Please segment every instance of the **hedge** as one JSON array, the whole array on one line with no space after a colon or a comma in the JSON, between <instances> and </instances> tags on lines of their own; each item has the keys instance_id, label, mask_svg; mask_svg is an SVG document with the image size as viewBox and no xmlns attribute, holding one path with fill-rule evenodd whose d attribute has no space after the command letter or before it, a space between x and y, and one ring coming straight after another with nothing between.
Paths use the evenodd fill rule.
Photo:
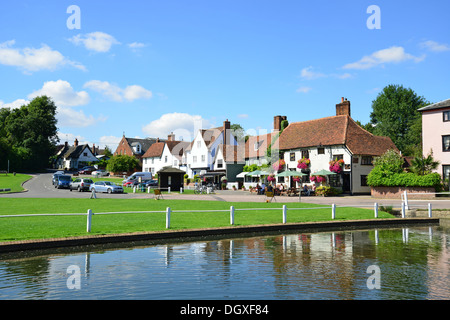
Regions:
<instances>
[{"instance_id":1,"label":"hedge","mask_svg":"<svg viewBox=\"0 0 450 320\"><path fill-rule=\"evenodd\" d=\"M382 186L389 187L433 187L436 189L441 189L441 176L437 173L433 173L425 175L419 175L412 173L405 172L399 173L394 173L387 175L380 170L374 168L368 176L367 179L367 184L372 187L378 187Z\"/></svg>"}]
</instances>

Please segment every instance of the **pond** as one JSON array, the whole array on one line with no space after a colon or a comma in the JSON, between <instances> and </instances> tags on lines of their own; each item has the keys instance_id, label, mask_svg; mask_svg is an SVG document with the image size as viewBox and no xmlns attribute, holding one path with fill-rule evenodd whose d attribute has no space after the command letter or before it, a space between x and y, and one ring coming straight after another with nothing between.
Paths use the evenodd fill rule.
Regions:
<instances>
[{"instance_id":1,"label":"pond","mask_svg":"<svg viewBox=\"0 0 450 320\"><path fill-rule=\"evenodd\" d=\"M0 255L0 299L62 299L66 300L91 299L202 300L304 300L308 299L333 300L450 299L450 235L449 228L437 225L403 228L388 228L368 230L345 230L329 232L250 236L230 239L209 239L165 244L159 243L142 243L113 248L104 247L74 248L61 251Z\"/></svg>"}]
</instances>

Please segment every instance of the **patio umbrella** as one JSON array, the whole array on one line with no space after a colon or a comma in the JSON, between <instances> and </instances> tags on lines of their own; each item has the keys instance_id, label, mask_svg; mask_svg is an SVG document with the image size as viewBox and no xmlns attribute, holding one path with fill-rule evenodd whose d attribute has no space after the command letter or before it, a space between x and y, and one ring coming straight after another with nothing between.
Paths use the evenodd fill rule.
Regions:
<instances>
[{"instance_id":1,"label":"patio umbrella","mask_svg":"<svg viewBox=\"0 0 450 320\"><path fill-rule=\"evenodd\" d=\"M262 175L262 171L258 170L257 170L250 172L245 175L249 176L258 176Z\"/></svg>"},{"instance_id":2,"label":"patio umbrella","mask_svg":"<svg viewBox=\"0 0 450 320\"><path fill-rule=\"evenodd\" d=\"M306 174L300 172L294 171L286 171L282 172L275 175L279 177L298 176L305 176Z\"/></svg>"},{"instance_id":3,"label":"patio umbrella","mask_svg":"<svg viewBox=\"0 0 450 320\"><path fill-rule=\"evenodd\" d=\"M334 175L336 175L336 173L323 169L319 171L312 174L310 175L319 176Z\"/></svg>"}]
</instances>

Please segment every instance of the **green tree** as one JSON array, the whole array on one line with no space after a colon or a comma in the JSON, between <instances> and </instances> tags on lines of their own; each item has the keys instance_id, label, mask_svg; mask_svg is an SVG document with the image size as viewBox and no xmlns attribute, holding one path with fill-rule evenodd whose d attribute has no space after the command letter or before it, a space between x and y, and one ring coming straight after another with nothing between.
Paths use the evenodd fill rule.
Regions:
<instances>
[{"instance_id":1,"label":"green tree","mask_svg":"<svg viewBox=\"0 0 450 320\"><path fill-rule=\"evenodd\" d=\"M229 126L231 127L229 128L233 131L231 131L236 138L238 142L243 141L244 141L245 137L245 132L241 125L239 124L233 124Z\"/></svg>"},{"instance_id":2,"label":"green tree","mask_svg":"<svg viewBox=\"0 0 450 320\"><path fill-rule=\"evenodd\" d=\"M418 96L412 89L406 88L400 85L387 85L372 103L372 110L370 123L373 127L372 132L377 135L390 137L399 150L400 150L406 155L411 152L411 146L421 146L421 114L416 110L429 104L424 97Z\"/></svg>"},{"instance_id":3,"label":"green tree","mask_svg":"<svg viewBox=\"0 0 450 320\"><path fill-rule=\"evenodd\" d=\"M126 155L116 155L111 158L108 162L107 166L107 170L111 172L127 172L132 171L139 166L139 162L135 157Z\"/></svg>"},{"instance_id":4,"label":"green tree","mask_svg":"<svg viewBox=\"0 0 450 320\"><path fill-rule=\"evenodd\" d=\"M2 156L0 160L0 165L4 166L5 159L10 160L11 170L23 170L27 171L44 169L48 166L50 158L54 155L59 139L57 133L56 106L52 100L46 96L35 97L29 104L16 109L11 110L6 108L0 109L0 134L2 149L7 149L8 153Z\"/></svg>"},{"instance_id":5,"label":"green tree","mask_svg":"<svg viewBox=\"0 0 450 320\"><path fill-rule=\"evenodd\" d=\"M439 166L440 162L435 160L434 160L432 151L430 151L428 155L425 157L421 155L414 157L411 161L411 165L410 170L415 173L422 176L425 175L429 174Z\"/></svg>"}]
</instances>

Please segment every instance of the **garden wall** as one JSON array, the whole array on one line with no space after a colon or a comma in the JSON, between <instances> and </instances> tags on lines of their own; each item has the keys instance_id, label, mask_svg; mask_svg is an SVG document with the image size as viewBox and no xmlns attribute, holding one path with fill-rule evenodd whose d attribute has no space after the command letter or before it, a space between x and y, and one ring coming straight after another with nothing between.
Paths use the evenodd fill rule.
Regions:
<instances>
[{"instance_id":1,"label":"garden wall","mask_svg":"<svg viewBox=\"0 0 450 320\"><path fill-rule=\"evenodd\" d=\"M401 199L401 194L407 191L408 195L408 199L431 199L436 197L435 192L435 188L431 187L371 187L371 193L372 197L377 198L382 198ZM419 192L421 194L415 194Z\"/></svg>"}]
</instances>

